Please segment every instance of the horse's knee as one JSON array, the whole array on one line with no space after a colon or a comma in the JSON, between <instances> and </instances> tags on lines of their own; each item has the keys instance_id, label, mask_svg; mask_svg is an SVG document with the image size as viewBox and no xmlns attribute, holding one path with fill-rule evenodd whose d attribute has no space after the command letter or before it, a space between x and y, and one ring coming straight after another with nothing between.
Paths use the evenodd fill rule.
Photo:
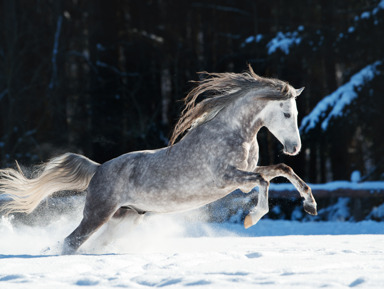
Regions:
<instances>
[{"instance_id":1,"label":"horse's knee","mask_svg":"<svg viewBox=\"0 0 384 289\"><path fill-rule=\"evenodd\" d=\"M261 187L265 188L269 187L269 183L270 184L268 180L264 178L261 174L258 174L257 179L257 183L259 187Z\"/></svg>"},{"instance_id":2,"label":"horse's knee","mask_svg":"<svg viewBox=\"0 0 384 289\"><path fill-rule=\"evenodd\" d=\"M290 174L293 173L293 169L289 166L283 163L281 163L277 165L277 168L281 171L286 174Z\"/></svg>"}]
</instances>

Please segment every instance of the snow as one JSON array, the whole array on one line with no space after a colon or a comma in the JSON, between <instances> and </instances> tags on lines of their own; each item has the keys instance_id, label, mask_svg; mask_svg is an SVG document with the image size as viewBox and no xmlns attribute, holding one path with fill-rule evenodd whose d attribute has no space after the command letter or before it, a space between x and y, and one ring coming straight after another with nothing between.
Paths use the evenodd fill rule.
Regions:
<instances>
[{"instance_id":1,"label":"snow","mask_svg":"<svg viewBox=\"0 0 384 289\"><path fill-rule=\"evenodd\" d=\"M123 236L104 249L98 248L94 238L78 255L68 256L59 256L60 240L75 227L78 221L65 216L45 226L30 227L25 225L14 225L9 219L3 218L0 223L0 288L39 288L77 288L81 286L97 286L97 288L150 288L154 287L177 288L318 288L326 287L337 288L353 287L362 288L381 288L384 281L384 261L384 227L380 222L366 221L358 223L340 222L306 222L262 220L255 226L245 231L241 225L229 224L207 224L182 218L178 215L168 215L149 218L129 233L124 232Z\"/></svg>"},{"instance_id":2,"label":"snow","mask_svg":"<svg viewBox=\"0 0 384 289\"><path fill-rule=\"evenodd\" d=\"M356 16L354 20L357 21L361 19L368 19L372 17L372 16L376 16L376 15L380 10L384 10L384 0L381 0L377 5L375 8L370 11L366 11L362 12L360 16Z\"/></svg>"},{"instance_id":3,"label":"snow","mask_svg":"<svg viewBox=\"0 0 384 289\"><path fill-rule=\"evenodd\" d=\"M330 206L319 210L318 214L321 215L326 214L328 218L328 220L333 221L346 221L346 220L350 215L350 213L348 205L350 201L350 198L342 197L344 198L338 198L337 202L333 205Z\"/></svg>"},{"instance_id":4,"label":"snow","mask_svg":"<svg viewBox=\"0 0 384 289\"><path fill-rule=\"evenodd\" d=\"M354 19L355 22L358 22L362 20L368 20L372 18L374 19L374 24L377 25L378 25L378 19L380 19L380 15L378 18L377 15L377 14L383 10L384 10L384 0L381 0L377 5L376 7L369 11L365 11L360 14L360 16L355 16Z\"/></svg>"},{"instance_id":5,"label":"snow","mask_svg":"<svg viewBox=\"0 0 384 289\"><path fill-rule=\"evenodd\" d=\"M366 19L370 18L370 14L371 16L370 12L366 12L368 11L364 12L363 12L360 17L362 19Z\"/></svg>"},{"instance_id":6,"label":"snow","mask_svg":"<svg viewBox=\"0 0 384 289\"><path fill-rule=\"evenodd\" d=\"M384 203L376 207L374 207L370 214L369 213L368 218L373 219L383 219L384 217Z\"/></svg>"},{"instance_id":7,"label":"snow","mask_svg":"<svg viewBox=\"0 0 384 289\"><path fill-rule=\"evenodd\" d=\"M245 47L247 45L251 43L258 43L262 41L264 37L262 34L258 34L254 36L253 35L246 38L242 44L241 43L241 47Z\"/></svg>"},{"instance_id":8,"label":"snow","mask_svg":"<svg viewBox=\"0 0 384 289\"><path fill-rule=\"evenodd\" d=\"M256 42L256 43L260 42L263 38L263 35L262 34L258 34L255 36L248 36L250 37L246 38L245 43L247 43L247 44L252 42Z\"/></svg>"},{"instance_id":9,"label":"snow","mask_svg":"<svg viewBox=\"0 0 384 289\"><path fill-rule=\"evenodd\" d=\"M324 97L315 107L310 114L303 118L300 128L301 131L307 132L315 128L321 122L321 128L325 131L329 126L330 121L335 118L342 116L346 108L352 101L358 97L358 90L368 82L372 80L376 75L380 73L377 68L382 62L377 60L376 62L365 67L351 77L348 82L341 86L334 92L329 95Z\"/></svg>"},{"instance_id":10,"label":"snow","mask_svg":"<svg viewBox=\"0 0 384 289\"><path fill-rule=\"evenodd\" d=\"M361 178L361 174L360 171L356 170L352 172L351 177L351 182L356 183L360 182Z\"/></svg>"},{"instance_id":11,"label":"snow","mask_svg":"<svg viewBox=\"0 0 384 289\"><path fill-rule=\"evenodd\" d=\"M279 50L283 52L284 54L288 55L290 51L290 48L295 45L299 45L301 42L301 37L299 37L299 33L297 32L304 30L303 26L299 26L298 31L284 33L282 32L278 32L275 38L272 39L267 45L268 50L268 54L272 54Z\"/></svg>"},{"instance_id":12,"label":"snow","mask_svg":"<svg viewBox=\"0 0 384 289\"><path fill-rule=\"evenodd\" d=\"M267 45L268 50L268 54L272 54L278 51L279 50L285 54L288 55L290 52L290 50L293 46L298 45L301 43L302 39L299 35L299 32L303 32L304 30L304 26L300 25L297 29L296 31L283 33L284 32L278 32L274 38L270 40L268 44Z\"/></svg>"}]
</instances>

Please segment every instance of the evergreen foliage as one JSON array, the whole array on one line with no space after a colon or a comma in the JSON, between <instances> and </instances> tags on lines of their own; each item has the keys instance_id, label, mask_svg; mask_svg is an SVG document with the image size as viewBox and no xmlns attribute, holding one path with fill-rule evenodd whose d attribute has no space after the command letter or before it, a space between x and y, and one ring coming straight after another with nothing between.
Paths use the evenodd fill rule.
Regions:
<instances>
[{"instance_id":1,"label":"evergreen foliage","mask_svg":"<svg viewBox=\"0 0 384 289\"><path fill-rule=\"evenodd\" d=\"M282 1L248 0L177 0L88 1L82 0L5 0L0 3L0 115L0 166L9 166L16 159L26 164L46 159L58 153L69 151L82 153L99 162L105 161L128 151L161 147L167 144L171 131L179 116L182 103L176 101L183 98L191 87L187 80L198 80L197 71L222 72L242 72L249 62L258 74L287 80L296 87L307 87L298 100L300 120L311 112L320 101L335 92L365 67L377 63L375 76L353 87L351 98L336 117L331 117L325 130L320 124L332 112L332 106L323 111L316 125L302 132L303 152L295 158L283 156L278 142L266 131L260 132L261 164L287 162L299 175L312 182L322 182L337 179L347 179L354 170L362 171L362 180L384 179L384 136L382 127L384 123L384 0L346 0L336 1L306 0Z\"/></svg>"}]
</instances>

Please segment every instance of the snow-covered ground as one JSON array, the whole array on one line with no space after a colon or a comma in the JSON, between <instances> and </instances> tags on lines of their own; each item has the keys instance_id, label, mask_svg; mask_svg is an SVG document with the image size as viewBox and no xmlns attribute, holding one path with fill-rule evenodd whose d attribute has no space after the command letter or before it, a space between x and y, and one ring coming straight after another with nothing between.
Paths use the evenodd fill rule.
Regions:
<instances>
[{"instance_id":1,"label":"snow-covered ground","mask_svg":"<svg viewBox=\"0 0 384 289\"><path fill-rule=\"evenodd\" d=\"M247 230L236 224L208 224L175 215L151 217L128 233L124 228L115 242L105 248L98 248L96 239L87 242L78 255L68 256L60 256L60 241L73 229L78 221L73 218L63 217L43 227L31 227L24 225L15 225L5 218L0 220L0 288L8 289L17 288L39 289L44 288L77 288L83 286L98 288L149 288L154 287L177 288L311 288L384 288L384 224L372 221L356 223L332 222L303 222L262 220L255 226Z\"/></svg>"}]
</instances>

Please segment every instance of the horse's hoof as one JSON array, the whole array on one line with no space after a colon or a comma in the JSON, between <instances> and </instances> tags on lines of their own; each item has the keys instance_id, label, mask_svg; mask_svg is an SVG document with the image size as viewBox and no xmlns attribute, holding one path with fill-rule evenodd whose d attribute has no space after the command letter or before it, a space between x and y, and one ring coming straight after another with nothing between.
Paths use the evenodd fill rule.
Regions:
<instances>
[{"instance_id":1,"label":"horse's hoof","mask_svg":"<svg viewBox=\"0 0 384 289\"><path fill-rule=\"evenodd\" d=\"M76 252L76 250L70 246L69 246L66 244L65 244L62 249L61 255L74 255Z\"/></svg>"},{"instance_id":2,"label":"horse's hoof","mask_svg":"<svg viewBox=\"0 0 384 289\"><path fill-rule=\"evenodd\" d=\"M315 203L310 203L304 202L303 205L305 212L311 215L317 215L317 204Z\"/></svg>"},{"instance_id":3,"label":"horse's hoof","mask_svg":"<svg viewBox=\"0 0 384 289\"><path fill-rule=\"evenodd\" d=\"M245 229L247 229L252 226L254 225L252 219L252 218L249 214L245 217L244 224Z\"/></svg>"},{"instance_id":4,"label":"horse's hoof","mask_svg":"<svg viewBox=\"0 0 384 289\"><path fill-rule=\"evenodd\" d=\"M61 255L74 255L75 253L75 251L73 250L68 250L64 249L66 250L62 250Z\"/></svg>"}]
</instances>

